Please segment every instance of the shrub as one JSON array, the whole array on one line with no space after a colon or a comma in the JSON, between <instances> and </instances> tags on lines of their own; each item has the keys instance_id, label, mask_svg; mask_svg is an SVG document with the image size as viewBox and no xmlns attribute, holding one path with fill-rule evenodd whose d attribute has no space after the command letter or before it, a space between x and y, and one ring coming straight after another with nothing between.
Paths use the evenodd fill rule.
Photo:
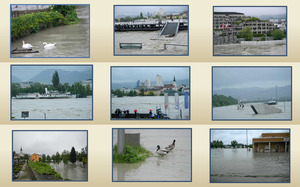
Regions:
<instances>
[{"instance_id":1,"label":"shrub","mask_svg":"<svg viewBox=\"0 0 300 187\"><path fill-rule=\"evenodd\" d=\"M272 35L274 40L281 40L287 36L283 33L285 32L279 29L274 29L276 30L273 30L271 35Z\"/></svg>"},{"instance_id":2,"label":"shrub","mask_svg":"<svg viewBox=\"0 0 300 187\"><path fill-rule=\"evenodd\" d=\"M135 163L143 161L145 161L145 159L153 155L152 154L152 153L141 146L131 146L127 144L126 144L124 148L124 153L122 154L118 154L117 151L117 145L114 145L113 150L113 162L116 163Z\"/></svg>"},{"instance_id":3,"label":"shrub","mask_svg":"<svg viewBox=\"0 0 300 187\"><path fill-rule=\"evenodd\" d=\"M47 175L53 175L57 178L62 179L61 175L56 172L54 168L49 165L45 163L39 162L35 162L29 161L29 164L32 169L36 172L40 174Z\"/></svg>"},{"instance_id":4,"label":"shrub","mask_svg":"<svg viewBox=\"0 0 300 187\"><path fill-rule=\"evenodd\" d=\"M250 27L245 27L247 28L242 29L240 33L240 35L243 37L241 38L245 38L246 41L252 41L253 37L253 34Z\"/></svg>"}]
</instances>

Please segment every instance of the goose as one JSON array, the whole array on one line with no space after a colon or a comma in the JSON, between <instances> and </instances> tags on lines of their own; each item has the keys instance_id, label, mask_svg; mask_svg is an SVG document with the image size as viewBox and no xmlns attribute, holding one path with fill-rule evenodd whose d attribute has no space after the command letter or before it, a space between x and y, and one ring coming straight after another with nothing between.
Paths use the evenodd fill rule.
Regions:
<instances>
[{"instance_id":1,"label":"goose","mask_svg":"<svg viewBox=\"0 0 300 187\"><path fill-rule=\"evenodd\" d=\"M54 47L56 43L50 44L52 43L43 42L44 48L50 48Z\"/></svg>"},{"instance_id":2,"label":"goose","mask_svg":"<svg viewBox=\"0 0 300 187\"><path fill-rule=\"evenodd\" d=\"M169 152L169 151L164 149L160 149L160 147L158 144L157 147L156 153L160 155L160 156L164 156L168 154Z\"/></svg>"},{"instance_id":3,"label":"goose","mask_svg":"<svg viewBox=\"0 0 300 187\"><path fill-rule=\"evenodd\" d=\"M174 139L172 144L168 145L169 146L164 148L169 151L170 151L174 149L175 147L175 139Z\"/></svg>"},{"instance_id":4,"label":"goose","mask_svg":"<svg viewBox=\"0 0 300 187\"><path fill-rule=\"evenodd\" d=\"M29 49L33 47L31 44L27 43L25 43L24 39L23 42L22 48L27 49Z\"/></svg>"}]
</instances>

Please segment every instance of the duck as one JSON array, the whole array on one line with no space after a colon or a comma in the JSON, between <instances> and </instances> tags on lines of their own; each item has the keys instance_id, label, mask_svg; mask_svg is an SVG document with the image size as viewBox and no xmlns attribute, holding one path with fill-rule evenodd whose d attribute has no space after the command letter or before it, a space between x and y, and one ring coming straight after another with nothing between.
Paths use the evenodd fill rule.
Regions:
<instances>
[{"instance_id":1,"label":"duck","mask_svg":"<svg viewBox=\"0 0 300 187\"><path fill-rule=\"evenodd\" d=\"M43 42L44 48L50 48L54 47L56 43L50 44L52 43Z\"/></svg>"},{"instance_id":2,"label":"duck","mask_svg":"<svg viewBox=\"0 0 300 187\"><path fill-rule=\"evenodd\" d=\"M174 139L172 144L171 144L164 148L167 150L170 151L174 149L175 148L175 144L176 140Z\"/></svg>"},{"instance_id":3,"label":"duck","mask_svg":"<svg viewBox=\"0 0 300 187\"><path fill-rule=\"evenodd\" d=\"M29 49L33 47L31 44L27 43L25 43L24 39L23 42L22 48L27 49Z\"/></svg>"},{"instance_id":4,"label":"duck","mask_svg":"<svg viewBox=\"0 0 300 187\"><path fill-rule=\"evenodd\" d=\"M156 153L163 157L164 156L168 154L169 152L169 151L164 149L160 149L160 147L158 144L157 147Z\"/></svg>"}]
</instances>

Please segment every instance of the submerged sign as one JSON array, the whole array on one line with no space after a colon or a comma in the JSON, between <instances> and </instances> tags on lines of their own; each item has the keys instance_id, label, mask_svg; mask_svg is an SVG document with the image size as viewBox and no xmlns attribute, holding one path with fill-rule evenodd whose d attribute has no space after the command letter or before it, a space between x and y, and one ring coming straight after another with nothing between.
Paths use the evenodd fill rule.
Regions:
<instances>
[{"instance_id":1,"label":"submerged sign","mask_svg":"<svg viewBox=\"0 0 300 187\"><path fill-rule=\"evenodd\" d=\"M188 103L189 103L188 98L188 93L184 93L185 109L189 108Z\"/></svg>"},{"instance_id":2,"label":"submerged sign","mask_svg":"<svg viewBox=\"0 0 300 187\"><path fill-rule=\"evenodd\" d=\"M175 109L178 110L179 108L179 94L177 93L175 93Z\"/></svg>"}]
</instances>

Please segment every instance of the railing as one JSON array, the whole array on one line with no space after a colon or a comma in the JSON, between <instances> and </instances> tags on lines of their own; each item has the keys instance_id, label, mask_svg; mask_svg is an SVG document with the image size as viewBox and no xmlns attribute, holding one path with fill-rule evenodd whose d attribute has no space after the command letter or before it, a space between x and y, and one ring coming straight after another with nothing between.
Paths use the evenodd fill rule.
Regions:
<instances>
[{"instance_id":1,"label":"railing","mask_svg":"<svg viewBox=\"0 0 300 187\"><path fill-rule=\"evenodd\" d=\"M177 44L164 44L164 49L167 49L167 45L180 46L186 46L187 47L189 45Z\"/></svg>"}]
</instances>

